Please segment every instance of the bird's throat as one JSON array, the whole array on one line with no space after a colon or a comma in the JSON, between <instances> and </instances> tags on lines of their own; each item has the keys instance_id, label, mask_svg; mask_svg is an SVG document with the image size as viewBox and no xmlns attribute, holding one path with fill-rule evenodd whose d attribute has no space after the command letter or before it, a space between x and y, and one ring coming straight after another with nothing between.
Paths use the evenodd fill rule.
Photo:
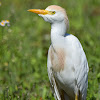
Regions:
<instances>
[{"instance_id":1,"label":"bird's throat","mask_svg":"<svg viewBox=\"0 0 100 100\"><path fill-rule=\"evenodd\" d=\"M65 22L64 21L57 23L55 23L51 24L51 42L54 48L55 46L58 47L60 46L63 47L65 39L64 36L66 32L67 27L66 26Z\"/></svg>"}]
</instances>

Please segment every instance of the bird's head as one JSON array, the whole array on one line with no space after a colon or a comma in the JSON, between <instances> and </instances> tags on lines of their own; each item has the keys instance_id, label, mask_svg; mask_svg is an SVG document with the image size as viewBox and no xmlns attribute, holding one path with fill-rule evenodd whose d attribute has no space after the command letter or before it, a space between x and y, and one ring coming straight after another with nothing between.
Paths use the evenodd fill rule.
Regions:
<instances>
[{"instance_id":1,"label":"bird's head","mask_svg":"<svg viewBox=\"0 0 100 100\"><path fill-rule=\"evenodd\" d=\"M37 9L29 9L28 11L35 13L36 13L46 21L52 24L54 23L58 23L64 21L67 26L68 29L69 23L68 19L65 9L62 8L62 7L55 5L50 5L52 6L48 6L45 10Z\"/></svg>"}]
</instances>

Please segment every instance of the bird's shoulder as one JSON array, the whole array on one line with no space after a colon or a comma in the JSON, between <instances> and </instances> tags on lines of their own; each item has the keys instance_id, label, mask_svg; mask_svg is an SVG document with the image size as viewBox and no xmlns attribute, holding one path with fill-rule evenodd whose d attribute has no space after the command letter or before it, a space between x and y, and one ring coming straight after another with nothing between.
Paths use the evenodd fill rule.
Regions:
<instances>
[{"instance_id":1,"label":"bird's shoulder","mask_svg":"<svg viewBox=\"0 0 100 100\"><path fill-rule=\"evenodd\" d=\"M79 42L79 39L75 36L71 34L67 33L64 35L64 36L66 40L68 40L75 43L75 42Z\"/></svg>"},{"instance_id":2,"label":"bird's shoulder","mask_svg":"<svg viewBox=\"0 0 100 100\"><path fill-rule=\"evenodd\" d=\"M68 46L75 49L82 50L83 52L83 48L78 38L75 36L71 34L66 33L65 36L64 34L66 46Z\"/></svg>"}]
</instances>

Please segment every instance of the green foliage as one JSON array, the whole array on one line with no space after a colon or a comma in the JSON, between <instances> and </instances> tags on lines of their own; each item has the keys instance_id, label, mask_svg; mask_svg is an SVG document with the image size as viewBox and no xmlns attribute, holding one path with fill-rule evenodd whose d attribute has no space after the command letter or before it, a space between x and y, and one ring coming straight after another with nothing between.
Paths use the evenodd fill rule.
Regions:
<instances>
[{"instance_id":1,"label":"green foliage","mask_svg":"<svg viewBox=\"0 0 100 100\"><path fill-rule=\"evenodd\" d=\"M32 8L36 8L45 9L48 5L55 4L61 6L66 9L70 24L70 28L68 32L69 33L73 34L78 37L83 46L84 50L86 53L90 69L89 74L89 83L87 96L87 100L100 100L100 46L100 0L53 0L49 1L43 0L10 0L3 0L1 1L0 12L0 21L2 20L6 20L6 19L10 21L10 27L6 26L4 27L0 26L0 100L54 100L50 87L49 79L48 79L46 63L47 61L47 55L48 49L50 45L50 27L49 23L46 23L43 19L39 17L35 14L27 12L28 9Z\"/></svg>"}]
</instances>

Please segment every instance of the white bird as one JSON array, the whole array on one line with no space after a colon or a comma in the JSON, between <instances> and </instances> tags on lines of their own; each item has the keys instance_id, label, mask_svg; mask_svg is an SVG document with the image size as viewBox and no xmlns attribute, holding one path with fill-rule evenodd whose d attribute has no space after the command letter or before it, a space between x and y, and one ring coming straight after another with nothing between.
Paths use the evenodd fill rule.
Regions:
<instances>
[{"instance_id":1,"label":"white bird","mask_svg":"<svg viewBox=\"0 0 100 100\"><path fill-rule=\"evenodd\" d=\"M47 67L48 69L48 74L52 89L54 96L56 100L86 100L87 91L88 85L88 71L89 71L87 59L80 42L79 41L75 36L70 34L66 34L66 32L69 26L69 23L68 18L66 12L62 7L55 5L50 5L52 6L48 6L45 10L35 9L29 9L28 11L35 13L36 13L46 21L50 23L51 23L51 44L49 48L48 55Z\"/></svg>"}]
</instances>

